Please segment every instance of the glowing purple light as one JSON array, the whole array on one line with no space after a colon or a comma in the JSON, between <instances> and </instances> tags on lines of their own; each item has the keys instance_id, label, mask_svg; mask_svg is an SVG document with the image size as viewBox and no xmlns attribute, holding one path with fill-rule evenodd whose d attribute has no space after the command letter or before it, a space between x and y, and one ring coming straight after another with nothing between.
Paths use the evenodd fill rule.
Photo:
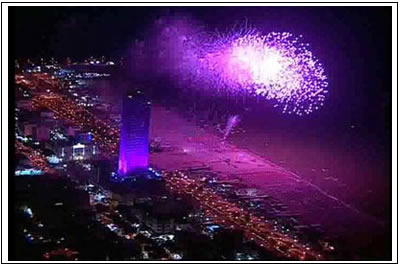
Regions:
<instances>
[{"instance_id":1,"label":"glowing purple light","mask_svg":"<svg viewBox=\"0 0 400 266\"><path fill-rule=\"evenodd\" d=\"M307 48L308 44L304 44L296 37L289 33L277 33L273 32L266 35L254 34L254 33L234 38L227 38L226 42L217 42L221 46L220 50L205 54L199 61L202 71L198 79L211 78L215 87L222 88L234 93L243 91L252 95L258 95L277 102L276 107L281 106L284 113L293 113L299 115L308 114L323 105L328 83L323 67Z\"/></svg>"},{"instance_id":2,"label":"glowing purple light","mask_svg":"<svg viewBox=\"0 0 400 266\"><path fill-rule=\"evenodd\" d=\"M153 77L159 75L166 75L177 83L179 87L202 90L215 95L225 95L229 97L239 95L255 96L266 99L272 105L281 109L283 113L302 115L309 114L323 106L327 92L328 82L323 66L310 50L308 44L302 41L302 36L296 36L287 32L271 32L263 35L247 25L236 27L226 34L208 34L198 23L187 18L171 18L159 20L156 24L155 30L147 45L140 48L140 54L147 54L138 66L140 70L147 61L152 63L148 73ZM135 62L139 62L138 57L135 55Z\"/></svg>"},{"instance_id":3,"label":"glowing purple light","mask_svg":"<svg viewBox=\"0 0 400 266\"><path fill-rule=\"evenodd\" d=\"M151 108L150 102L148 102L144 96L137 91L135 96L131 95L131 94L124 98L123 102L122 121L118 168L118 174L121 176L127 176L142 171L147 171L149 164L149 128Z\"/></svg>"}]
</instances>

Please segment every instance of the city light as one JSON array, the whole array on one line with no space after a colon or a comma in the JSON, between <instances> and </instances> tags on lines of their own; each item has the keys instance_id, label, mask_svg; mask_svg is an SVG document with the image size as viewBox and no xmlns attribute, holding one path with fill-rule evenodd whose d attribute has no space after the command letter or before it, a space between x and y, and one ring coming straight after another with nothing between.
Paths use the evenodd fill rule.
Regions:
<instances>
[{"instance_id":1,"label":"city light","mask_svg":"<svg viewBox=\"0 0 400 266\"><path fill-rule=\"evenodd\" d=\"M42 175L43 173L43 171L35 169L26 169L24 170L16 170L15 173L16 176L23 176L28 175L26 176Z\"/></svg>"},{"instance_id":2,"label":"city light","mask_svg":"<svg viewBox=\"0 0 400 266\"><path fill-rule=\"evenodd\" d=\"M215 223L234 228L244 231L245 237L256 242L259 245L272 252L276 252L281 256L288 258L296 258L300 260L319 260L323 257L308 247L304 247L288 236L275 231L272 225L258 217L228 201L223 198L204 186L202 182L191 178L183 172L177 171L166 173L163 177L167 184L168 189L175 193L185 194L189 196L200 204L200 208L204 210L206 217L212 219ZM282 251L283 248L288 251Z\"/></svg>"}]
</instances>

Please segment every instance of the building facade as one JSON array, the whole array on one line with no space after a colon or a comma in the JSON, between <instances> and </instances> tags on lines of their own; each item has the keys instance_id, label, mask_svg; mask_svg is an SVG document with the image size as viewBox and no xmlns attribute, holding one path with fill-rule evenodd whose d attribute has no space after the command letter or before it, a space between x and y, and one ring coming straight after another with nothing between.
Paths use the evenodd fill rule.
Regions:
<instances>
[{"instance_id":1,"label":"building facade","mask_svg":"<svg viewBox=\"0 0 400 266\"><path fill-rule=\"evenodd\" d=\"M151 103L140 90L136 90L133 92L129 93L124 97L123 102L121 126L120 147L119 153L118 176L128 176L148 170L149 164L149 133L151 109Z\"/></svg>"}]
</instances>

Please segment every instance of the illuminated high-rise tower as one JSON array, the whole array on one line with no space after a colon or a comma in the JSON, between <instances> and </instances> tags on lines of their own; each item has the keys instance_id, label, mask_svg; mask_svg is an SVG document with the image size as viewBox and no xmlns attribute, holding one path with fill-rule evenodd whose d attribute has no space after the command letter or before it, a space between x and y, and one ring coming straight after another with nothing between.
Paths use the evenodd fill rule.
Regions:
<instances>
[{"instance_id":1,"label":"illuminated high-rise tower","mask_svg":"<svg viewBox=\"0 0 400 266\"><path fill-rule=\"evenodd\" d=\"M121 177L127 177L148 170L149 164L149 132L151 109L151 102L144 96L143 92L139 90L137 90L128 93L123 99L122 116L122 122L120 140L118 175Z\"/></svg>"}]
</instances>

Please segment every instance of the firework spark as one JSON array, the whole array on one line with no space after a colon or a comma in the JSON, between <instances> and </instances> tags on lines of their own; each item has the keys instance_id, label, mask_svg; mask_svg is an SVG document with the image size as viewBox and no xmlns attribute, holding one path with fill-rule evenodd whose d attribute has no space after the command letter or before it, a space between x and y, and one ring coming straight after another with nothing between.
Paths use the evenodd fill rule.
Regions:
<instances>
[{"instance_id":1,"label":"firework spark","mask_svg":"<svg viewBox=\"0 0 400 266\"><path fill-rule=\"evenodd\" d=\"M159 22L153 38L149 43L148 58L144 60L152 63L151 75L165 73L183 88L197 89L212 94L234 96L255 96L266 99L273 106L281 109L283 113L302 115L309 114L323 106L327 92L328 80L322 65L312 53L308 44L302 41L302 36L296 36L287 32L273 32L263 35L254 28L246 25L239 25L224 35L218 32L210 34L189 19L175 18L170 18ZM147 64L142 63L140 67Z\"/></svg>"},{"instance_id":2,"label":"firework spark","mask_svg":"<svg viewBox=\"0 0 400 266\"><path fill-rule=\"evenodd\" d=\"M215 87L222 88L235 92L243 92L253 95L258 95L276 102L275 107L281 106L284 113L293 113L299 115L308 114L322 106L327 92L328 81L322 65L312 54L307 45L301 42L299 37L296 37L289 33L277 33L273 32L266 35L254 33L234 38L229 38L222 46L219 40L220 49L206 54L199 59L202 71L201 78L208 77L212 79Z\"/></svg>"}]
</instances>

